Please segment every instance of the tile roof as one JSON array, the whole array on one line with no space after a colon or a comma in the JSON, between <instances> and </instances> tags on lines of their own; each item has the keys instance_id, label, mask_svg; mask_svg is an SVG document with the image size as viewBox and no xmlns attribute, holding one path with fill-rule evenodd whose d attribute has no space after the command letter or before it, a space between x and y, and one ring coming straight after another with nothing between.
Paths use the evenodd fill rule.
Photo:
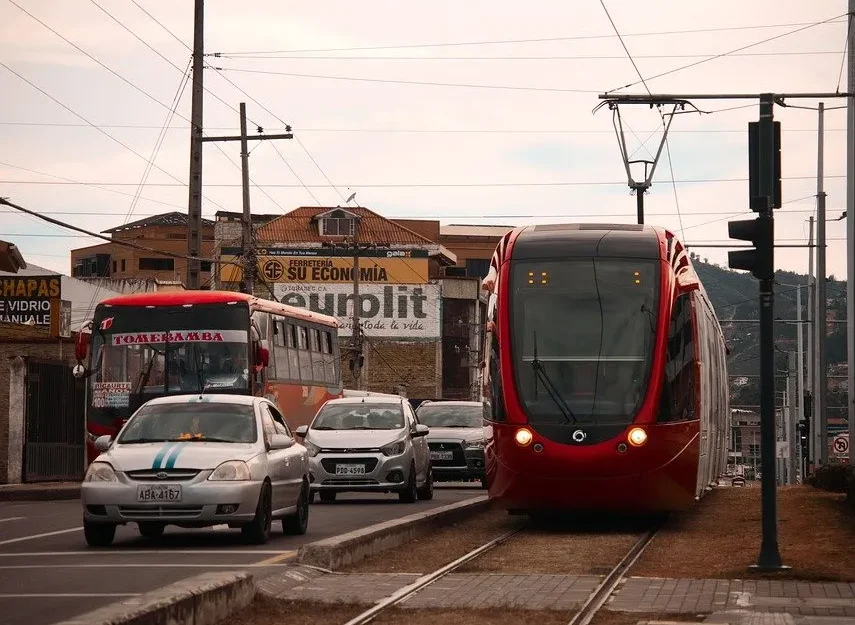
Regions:
<instances>
[{"instance_id":1,"label":"tile roof","mask_svg":"<svg viewBox=\"0 0 855 625\"><path fill-rule=\"evenodd\" d=\"M344 237L321 236L313 219L322 214L336 210L342 210L360 216L359 241L365 243L370 242L394 245L410 245L435 246L436 242L430 240L405 227L390 220L364 207L300 207L259 227L257 233L259 241L269 243L317 243L340 240Z\"/></svg>"},{"instance_id":2,"label":"tile roof","mask_svg":"<svg viewBox=\"0 0 855 625\"><path fill-rule=\"evenodd\" d=\"M173 211L173 212L158 214L108 229L101 231L103 233L112 233L137 228L151 226L187 226L188 221L188 217L187 213ZM200 222L202 226L213 226L215 222L201 217Z\"/></svg>"}]
</instances>

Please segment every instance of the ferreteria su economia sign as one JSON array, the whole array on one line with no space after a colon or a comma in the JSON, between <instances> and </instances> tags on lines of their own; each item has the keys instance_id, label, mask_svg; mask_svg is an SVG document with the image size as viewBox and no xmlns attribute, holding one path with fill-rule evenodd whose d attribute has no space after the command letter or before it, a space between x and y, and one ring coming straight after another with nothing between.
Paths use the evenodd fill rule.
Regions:
<instances>
[{"instance_id":1,"label":"ferreteria su economia sign","mask_svg":"<svg viewBox=\"0 0 855 625\"><path fill-rule=\"evenodd\" d=\"M38 326L51 326L52 299L56 301L56 305L60 307L61 291L61 275L47 275L45 276L17 276L0 278L0 323L21 324L30 324Z\"/></svg>"},{"instance_id":2,"label":"ferreteria su economia sign","mask_svg":"<svg viewBox=\"0 0 855 625\"><path fill-rule=\"evenodd\" d=\"M352 251L346 249L324 248L299 249L287 248L263 248L257 250L259 275L269 283L284 283L303 282L341 284L354 282L354 259ZM424 250L379 248L361 250L359 257L359 283L388 284L403 284L426 283L428 279L428 251ZM221 280L225 282L238 282L243 278L238 255L243 251L239 248L223 248L221 259L225 264L221 266Z\"/></svg>"}]
</instances>

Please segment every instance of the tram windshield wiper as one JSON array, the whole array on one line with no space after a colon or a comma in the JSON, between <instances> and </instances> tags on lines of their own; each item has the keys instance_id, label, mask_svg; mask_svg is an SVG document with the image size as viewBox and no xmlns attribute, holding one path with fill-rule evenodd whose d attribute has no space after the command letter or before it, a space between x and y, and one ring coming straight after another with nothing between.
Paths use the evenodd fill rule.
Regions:
<instances>
[{"instance_id":1,"label":"tram windshield wiper","mask_svg":"<svg viewBox=\"0 0 855 625\"><path fill-rule=\"evenodd\" d=\"M533 357L531 364L537 378L541 381L550 397L558 408L567 423L570 423L571 417L573 423L577 423L577 419L567 403L556 389L548 374L537 356L537 346L536 331L533 331L534 340L533 349ZM536 394L537 382L535 382L535 396Z\"/></svg>"}]
</instances>

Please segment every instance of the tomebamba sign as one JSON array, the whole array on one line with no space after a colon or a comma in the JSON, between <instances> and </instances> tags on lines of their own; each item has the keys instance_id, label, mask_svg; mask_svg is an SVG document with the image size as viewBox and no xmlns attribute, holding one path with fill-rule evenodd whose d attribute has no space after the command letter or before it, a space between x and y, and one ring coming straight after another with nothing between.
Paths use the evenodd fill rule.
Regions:
<instances>
[{"instance_id":1,"label":"tomebamba sign","mask_svg":"<svg viewBox=\"0 0 855 625\"><path fill-rule=\"evenodd\" d=\"M39 326L50 326L52 300L56 300L56 305L60 306L61 290L61 275L49 275L47 276L17 276L0 278L0 323L21 324L27 324Z\"/></svg>"}]
</instances>

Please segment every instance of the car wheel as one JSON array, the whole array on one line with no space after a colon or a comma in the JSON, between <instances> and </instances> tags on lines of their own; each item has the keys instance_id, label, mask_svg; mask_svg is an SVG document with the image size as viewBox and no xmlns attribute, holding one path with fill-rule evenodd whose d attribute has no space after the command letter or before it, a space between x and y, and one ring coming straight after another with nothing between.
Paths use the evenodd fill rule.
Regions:
<instances>
[{"instance_id":1,"label":"car wheel","mask_svg":"<svg viewBox=\"0 0 855 625\"><path fill-rule=\"evenodd\" d=\"M483 489L487 489L488 487L488 483L486 474L480 478L481 488Z\"/></svg>"},{"instance_id":2,"label":"car wheel","mask_svg":"<svg viewBox=\"0 0 855 625\"><path fill-rule=\"evenodd\" d=\"M434 492L434 481L432 468L428 468L428 474L425 485L417 491L417 495L419 500L432 500Z\"/></svg>"},{"instance_id":3,"label":"car wheel","mask_svg":"<svg viewBox=\"0 0 855 625\"><path fill-rule=\"evenodd\" d=\"M333 502L336 498L336 493L328 491L320 491L319 494L320 500L324 502Z\"/></svg>"},{"instance_id":4,"label":"car wheel","mask_svg":"<svg viewBox=\"0 0 855 625\"><path fill-rule=\"evenodd\" d=\"M416 471L414 463L410 468L409 473L409 479L404 491L399 492L399 501L406 503L412 503L416 501L418 495L416 481Z\"/></svg>"},{"instance_id":5,"label":"car wheel","mask_svg":"<svg viewBox=\"0 0 855 625\"><path fill-rule=\"evenodd\" d=\"M111 545L114 539L116 530L116 525L111 524L93 523L84 521L84 533L85 539L88 545L94 547L107 547Z\"/></svg>"},{"instance_id":6,"label":"car wheel","mask_svg":"<svg viewBox=\"0 0 855 625\"><path fill-rule=\"evenodd\" d=\"M165 524L147 522L145 523L139 523L138 526L139 531L142 536L149 539L158 539L162 537L165 530Z\"/></svg>"},{"instance_id":7,"label":"car wheel","mask_svg":"<svg viewBox=\"0 0 855 625\"><path fill-rule=\"evenodd\" d=\"M262 488L257 507L255 517L250 524L242 527L242 533L245 539L254 544L265 544L269 539L272 522L272 501L271 488L269 483L265 482Z\"/></svg>"},{"instance_id":8,"label":"car wheel","mask_svg":"<svg viewBox=\"0 0 855 625\"><path fill-rule=\"evenodd\" d=\"M308 524L309 512L309 488L307 483L303 482L297 504L297 512L282 519L282 527L284 533L292 535L302 535L306 533Z\"/></svg>"}]
</instances>

